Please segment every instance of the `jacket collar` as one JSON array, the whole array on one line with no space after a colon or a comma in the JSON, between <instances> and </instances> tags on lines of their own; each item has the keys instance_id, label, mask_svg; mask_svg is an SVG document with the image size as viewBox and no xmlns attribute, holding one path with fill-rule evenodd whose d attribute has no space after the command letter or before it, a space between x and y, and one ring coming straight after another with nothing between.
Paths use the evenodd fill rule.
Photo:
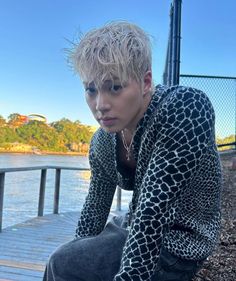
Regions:
<instances>
[{"instance_id":1,"label":"jacket collar","mask_svg":"<svg viewBox=\"0 0 236 281\"><path fill-rule=\"evenodd\" d=\"M161 85L157 85L153 94L151 100L147 109L144 115L140 120L138 123L135 133L133 141L133 151L136 162L138 158L138 154L141 142L142 137L144 132L148 126L148 124L152 118L154 116L158 106L163 96L163 92L165 91L166 87Z\"/></svg>"}]
</instances>

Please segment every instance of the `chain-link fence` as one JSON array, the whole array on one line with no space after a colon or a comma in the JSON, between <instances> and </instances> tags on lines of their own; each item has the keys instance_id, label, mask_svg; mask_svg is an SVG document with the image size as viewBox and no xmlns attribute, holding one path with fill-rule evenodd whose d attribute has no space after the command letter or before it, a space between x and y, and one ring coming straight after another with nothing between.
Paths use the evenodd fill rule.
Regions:
<instances>
[{"instance_id":1,"label":"chain-link fence","mask_svg":"<svg viewBox=\"0 0 236 281\"><path fill-rule=\"evenodd\" d=\"M211 101L214 107L216 116L216 134L217 142L219 150L232 149L236 149L236 77L205 76L201 75L180 75L180 85L190 86L199 89L203 91L207 94Z\"/></svg>"}]
</instances>

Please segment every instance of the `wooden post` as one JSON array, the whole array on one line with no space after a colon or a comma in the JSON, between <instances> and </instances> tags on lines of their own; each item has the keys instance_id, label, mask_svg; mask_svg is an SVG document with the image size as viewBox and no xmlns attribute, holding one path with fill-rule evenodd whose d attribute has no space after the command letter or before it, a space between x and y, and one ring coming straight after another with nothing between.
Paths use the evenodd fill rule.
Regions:
<instances>
[{"instance_id":1,"label":"wooden post","mask_svg":"<svg viewBox=\"0 0 236 281\"><path fill-rule=\"evenodd\" d=\"M119 187L117 187L117 204L116 209L117 211L121 211L121 188Z\"/></svg>"},{"instance_id":2,"label":"wooden post","mask_svg":"<svg viewBox=\"0 0 236 281\"><path fill-rule=\"evenodd\" d=\"M45 193L46 179L47 169L42 169L41 172L40 188L39 193L38 210L38 216L43 216L44 209L44 205Z\"/></svg>"},{"instance_id":3,"label":"wooden post","mask_svg":"<svg viewBox=\"0 0 236 281\"><path fill-rule=\"evenodd\" d=\"M236 170L236 159L235 156L232 160L232 170Z\"/></svg>"},{"instance_id":4,"label":"wooden post","mask_svg":"<svg viewBox=\"0 0 236 281\"><path fill-rule=\"evenodd\" d=\"M5 172L1 173L0 174L0 232L2 232L2 224L3 210L3 206L4 190L5 176Z\"/></svg>"},{"instance_id":5,"label":"wooden post","mask_svg":"<svg viewBox=\"0 0 236 281\"><path fill-rule=\"evenodd\" d=\"M58 214L59 210L59 204L60 188L60 183L61 173L61 169L56 169L55 182L54 199L54 205L53 212L54 214Z\"/></svg>"}]
</instances>

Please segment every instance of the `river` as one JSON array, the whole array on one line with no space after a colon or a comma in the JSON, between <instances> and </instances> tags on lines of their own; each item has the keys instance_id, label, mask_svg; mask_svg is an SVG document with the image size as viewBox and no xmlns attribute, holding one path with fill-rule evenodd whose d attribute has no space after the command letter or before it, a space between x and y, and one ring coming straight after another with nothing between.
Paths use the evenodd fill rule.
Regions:
<instances>
[{"instance_id":1,"label":"river","mask_svg":"<svg viewBox=\"0 0 236 281\"><path fill-rule=\"evenodd\" d=\"M36 171L16 172L6 173L5 182L4 202L3 207L3 228L22 222L33 217L37 216L39 187L41 170ZM61 175L61 184L60 195L59 212L76 211L80 211L88 191L90 172L88 171L78 171L62 170ZM73 167L89 168L88 158L83 156L52 155L20 154L4 154L0 154L0 168L24 167L50 165ZM45 196L44 214L50 214L53 210L53 202L55 178L55 170L47 170L47 176ZM127 191L122 191L122 208L126 209L131 197L131 192ZM116 205L116 195L113 202L112 209L115 209Z\"/></svg>"}]
</instances>

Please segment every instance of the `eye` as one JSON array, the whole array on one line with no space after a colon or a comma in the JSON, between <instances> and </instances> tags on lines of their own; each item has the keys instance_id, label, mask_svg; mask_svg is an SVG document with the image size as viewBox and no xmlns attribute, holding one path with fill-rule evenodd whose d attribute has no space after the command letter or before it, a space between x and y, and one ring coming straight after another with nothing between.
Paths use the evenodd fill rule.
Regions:
<instances>
[{"instance_id":1,"label":"eye","mask_svg":"<svg viewBox=\"0 0 236 281\"><path fill-rule=\"evenodd\" d=\"M110 89L111 92L115 93L119 93L122 89L123 87L121 85L117 84L118 85L113 85Z\"/></svg>"},{"instance_id":2,"label":"eye","mask_svg":"<svg viewBox=\"0 0 236 281\"><path fill-rule=\"evenodd\" d=\"M85 87L85 92L87 95L91 97L95 96L97 92L96 88L91 87L87 87L86 89Z\"/></svg>"}]
</instances>

